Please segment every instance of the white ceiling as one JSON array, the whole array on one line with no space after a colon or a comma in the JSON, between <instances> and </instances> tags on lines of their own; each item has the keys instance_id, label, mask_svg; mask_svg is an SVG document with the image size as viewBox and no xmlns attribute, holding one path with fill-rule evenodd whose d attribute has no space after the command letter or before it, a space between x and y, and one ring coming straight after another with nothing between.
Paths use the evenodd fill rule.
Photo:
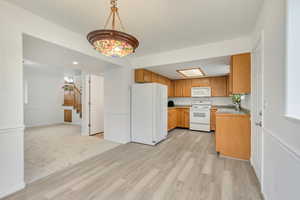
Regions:
<instances>
[{"instance_id":1,"label":"white ceiling","mask_svg":"<svg viewBox=\"0 0 300 200\"><path fill-rule=\"evenodd\" d=\"M204 72L206 76L217 76L226 75L229 73L230 69L230 56L225 56L227 57L222 57L206 59L189 62L172 64L165 65L146 68L152 71L171 79L182 79L185 78L176 71L176 70L185 69L198 68L200 67Z\"/></svg>"},{"instance_id":2,"label":"white ceiling","mask_svg":"<svg viewBox=\"0 0 300 200\"><path fill-rule=\"evenodd\" d=\"M65 48L55 44L27 35L23 35L23 58L25 62L25 65L29 65L39 67L49 67L54 68L57 70L61 70L66 72L71 71L75 69L79 70L83 70L87 72L100 75L104 73L106 69L107 70L118 66L112 64L96 58L88 56L79 52ZM74 61L78 62L78 66L73 64Z\"/></svg>"},{"instance_id":3,"label":"white ceiling","mask_svg":"<svg viewBox=\"0 0 300 200\"><path fill-rule=\"evenodd\" d=\"M191 0L187 1L181 0L119 0L120 14L127 31L137 37L140 41L140 47L137 52L137 56L182 48L235 38L249 33L253 27L261 5L264 0ZM87 1L79 0L6 0L30 11L40 16L81 34L85 36L89 31L102 28L108 15L109 9L109 0L89 0Z\"/></svg>"},{"instance_id":4,"label":"white ceiling","mask_svg":"<svg viewBox=\"0 0 300 200\"><path fill-rule=\"evenodd\" d=\"M76 69L68 67L61 67L44 64L33 62L29 60L24 59L23 64L25 70L28 69L36 70L38 71L42 71L51 74L57 74L67 76L71 76L80 75L81 73L81 69Z\"/></svg>"}]
</instances>

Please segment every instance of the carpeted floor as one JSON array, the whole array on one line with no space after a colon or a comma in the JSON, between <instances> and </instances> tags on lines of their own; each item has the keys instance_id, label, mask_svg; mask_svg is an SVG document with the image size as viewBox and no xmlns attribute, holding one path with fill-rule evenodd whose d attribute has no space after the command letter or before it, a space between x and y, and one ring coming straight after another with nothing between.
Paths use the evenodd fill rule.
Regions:
<instances>
[{"instance_id":1,"label":"carpeted floor","mask_svg":"<svg viewBox=\"0 0 300 200\"><path fill-rule=\"evenodd\" d=\"M105 140L101 137L89 136L80 136L80 126L76 125L61 124L61 125L50 126L29 128L25 130L25 182L30 183L34 181L70 166L114 148L120 144Z\"/></svg>"}]
</instances>

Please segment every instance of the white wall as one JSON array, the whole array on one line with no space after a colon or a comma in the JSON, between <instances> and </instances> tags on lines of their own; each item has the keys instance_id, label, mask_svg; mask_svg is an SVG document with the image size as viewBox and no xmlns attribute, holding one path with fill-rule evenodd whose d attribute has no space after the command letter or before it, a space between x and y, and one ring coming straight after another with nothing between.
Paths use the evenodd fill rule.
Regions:
<instances>
[{"instance_id":1,"label":"white wall","mask_svg":"<svg viewBox=\"0 0 300 200\"><path fill-rule=\"evenodd\" d=\"M246 109L251 110L251 94L246 94L248 95L244 95L241 102L241 107Z\"/></svg>"},{"instance_id":2,"label":"white wall","mask_svg":"<svg viewBox=\"0 0 300 200\"><path fill-rule=\"evenodd\" d=\"M88 84L89 78L89 73L85 72L82 72L81 78L82 96L82 113L81 130L81 135L84 136L89 136L89 103L89 82Z\"/></svg>"},{"instance_id":3,"label":"white wall","mask_svg":"<svg viewBox=\"0 0 300 200\"><path fill-rule=\"evenodd\" d=\"M35 15L25 10L12 5L4 1L0 1L0 91L0 108L1 112L0 119L0 154L1 158L0 173L0 198L16 191L24 187L24 162L23 157L24 153L23 142L24 127L23 102L23 59L22 36L24 33L56 44L94 57L99 59L99 61L107 65L114 64L121 66L128 66L128 61L125 59L118 59L106 57L101 55L92 49L85 36L70 31L66 29ZM110 124L114 126L115 124Z\"/></svg>"},{"instance_id":4,"label":"white wall","mask_svg":"<svg viewBox=\"0 0 300 200\"><path fill-rule=\"evenodd\" d=\"M0 2L0 83L0 108L1 112L0 119L0 156L1 160L0 169L0 198L24 187L24 172L23 139L24 128L23 121L23 93L22 78L23 74L22 69L22 35L17 32L14 26L9 23L3 22L3 18L9 22L8 18L2 15L2 6Z\"/></svg>"},{"instance_id":5,"label":"white wall","mask_svg":"<svg viewBox=\"0 0 300 200\"><path fill-rule=\"evenodd\" d=\"M299 200L299 189L300 171L300 121L289 119L285 117L285 108L286 80L285 76L287 67L286 62L286 0L265 0L264 5L255 30L253 34L253 41L255 41L263 29L264 35L264 74L263 78L264 86L264 96L265 102L264 117L263 140L263 174L262 187L266 200L280 200L284 199L295 200Z\"/></svg>"},{"instance_id":6,"label":"white wall","mask_svg":"<svg viewBox=\"0 0 300 200\"><path fill-rule=\"evenodd\" d=\"M63 72L61 72L45 69L41 67L36 67L24 66L24 79L27 83L28 89L28 104L24 104L24 118L25 126L28 127L56 124L64 122L64 114L62 105L64 100L64 92L62 88L64 84L64 76Z\"/></svg>"},{"instance_id":7,"label":"white wall","mask_svg":"<svg viewBox=\"0 0 300 200\"><path fill-rule=\"evenodd\" d=\"M153 66L158 66L162 65L178 63L195 61L196 60L212 58L232 55L236 54L249 52L251 49L251 38L247 36L240 38L212 43L198 46L191 47L165 52L138 57L132 58L132 65L136 68L141 68Z\"/></svg>"},{"instance_id":8,"label":"white wall","mask_svg":"<svg viewBox=\"0 0 300 200\"><path fill-rule=\"evenodd\" d=\"M104 113L104 138L108 140L115 141L121 143L126 143L130 142L131 137L130 124L130 100L131 98L130 87L133 81L132 70L129 68L120 68L116 69L112 69L104 73L104 106L105 104Z\"/></svg>"}]
</instances>

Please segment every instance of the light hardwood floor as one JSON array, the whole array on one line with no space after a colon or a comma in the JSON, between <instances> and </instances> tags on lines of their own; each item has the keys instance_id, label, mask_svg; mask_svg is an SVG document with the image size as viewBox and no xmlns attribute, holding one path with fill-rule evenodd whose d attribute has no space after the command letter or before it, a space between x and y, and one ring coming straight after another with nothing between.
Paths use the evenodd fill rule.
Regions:
<instances>
[{"instance_id":1,"label":"light hardwood floor","mask_svg":"<svg viewBox=\"0 0 300 200\"><path fill-rule=\"evenodd\" d=\"M172 131L169 138L155 147L132 143L118 146L91 159L78 164L74 166L33 183L27 186L25 190L19 192L5 199L6 200L101 200L127 200L131 199L140 200L177 200L260 200L261 198L257 180L253 171L249 163L244 161L240 161L223 158L219 158L214 150L214 138L212 134L195 132L178 129Z\"/></svg>"}]
</instances>

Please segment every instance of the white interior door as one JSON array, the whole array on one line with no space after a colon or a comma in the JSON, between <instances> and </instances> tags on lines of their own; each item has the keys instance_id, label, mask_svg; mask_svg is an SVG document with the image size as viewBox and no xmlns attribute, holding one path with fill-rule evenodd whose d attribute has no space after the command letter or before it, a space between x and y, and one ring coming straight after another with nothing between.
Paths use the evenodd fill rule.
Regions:
<instances>
[{"instance_id":1,"label":"white interior door","mask_svg":"<svg viewBox=\"0 0 300 200\"><path fill-rule=\"evenodd\" d=\"M262 131L263 125L263 67L262 69L263 64L262 39L262 37L257 44L255 48L252 53L252 70L253 75L252 84L253 88L252 93L252 146L252 163L255 171L259 180L261 181L262 173L262 163L263 147L262 149L263 141L262 143L263 137L263 129Z\"/></svg>"},{"instance_id":2,"label":"white interior door","mask_svg":"<svg viewBox=\"0 0 300 200\"><path fill-rule=\"evenodd\" d=\"M92 135L99 133L104 132L104 78L100 76L92 75L90 75L89 88L89 125L89 134Z\"/></svg>"}]
</instances>

